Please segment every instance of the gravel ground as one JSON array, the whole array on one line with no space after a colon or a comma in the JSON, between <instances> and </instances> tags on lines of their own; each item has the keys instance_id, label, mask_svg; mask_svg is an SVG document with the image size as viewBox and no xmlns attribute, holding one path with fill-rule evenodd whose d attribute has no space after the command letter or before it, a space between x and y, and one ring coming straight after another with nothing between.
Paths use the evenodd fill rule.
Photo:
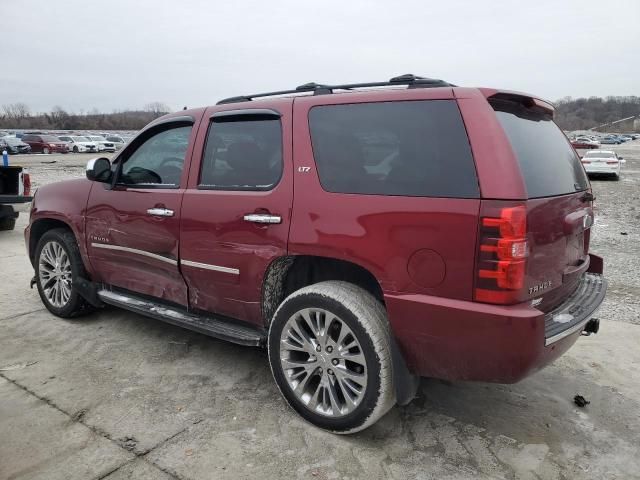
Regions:
<instances>
[{"instance_id":1,"label":"gravel ground","mask_svg":"<svg viewBox=\"0 0 640 480\"><path fill-rule=\"evenodd\" d=\"M423 380L418 398L406 407L394 407L380 422L364 432L346 437L331 435L309 426L284 405L272 380L264 351L233 345L123 311L108 308L83 320L67 321L53 317L42 306L35 290L27 288L33 272L25 255L22 234L28 215L20 216L17 229L0 235L0 479L168 479L253 478L350 479L361 478L436 479L457 478L589 479L640 478L638 447L640 432L640 262L638 243L640 231L640 141L614 147L627 161L621 181L592 180L598 212L592 236L592 251L604 255L611 290L598 316L603 320L599 335L583 338L553 365L515 385L501 385ZM85 161L95 155L14 156L13 160L29 167L35 186L83 174ZM571 400L579 393L592 402L580 409Z\"/></svg>"}]
</instances>

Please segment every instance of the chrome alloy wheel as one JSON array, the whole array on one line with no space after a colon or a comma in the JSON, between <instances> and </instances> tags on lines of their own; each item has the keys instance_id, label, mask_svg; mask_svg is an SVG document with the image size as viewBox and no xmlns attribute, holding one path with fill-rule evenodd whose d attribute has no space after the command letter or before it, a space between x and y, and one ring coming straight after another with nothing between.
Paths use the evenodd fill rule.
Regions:
<instances>
[{"instance_id":1,"label":"chrome alloy wheel","mask_svg":"<svg viewBox=\"0 0 640 480\"><path fill-rule=\"evenodd\" d=\"M42 248L39 259L39 279L42 290L45 296L52 306L57 308L61 308L65 306L71 297L72 279L72 272L70 260L66 252L60 243L54 241L50 241Z\"/></svg>"},{"instance_id":2,"label":"chrome alloy wheel","mask_svg":"<svg viewBox=\"0 0 640 480\"><path fill-rule=\"evenodd\" d=\"M298 311L288 319L282 331L280 342L280 362L287 382L296 397L312 412L334 418L345 416L354 410L361 402L365 394L367 385L367 367L365 357L360 344L353 332L345 322L327 310L316 308L310 308Z\"/></svg>"}]
</instances>

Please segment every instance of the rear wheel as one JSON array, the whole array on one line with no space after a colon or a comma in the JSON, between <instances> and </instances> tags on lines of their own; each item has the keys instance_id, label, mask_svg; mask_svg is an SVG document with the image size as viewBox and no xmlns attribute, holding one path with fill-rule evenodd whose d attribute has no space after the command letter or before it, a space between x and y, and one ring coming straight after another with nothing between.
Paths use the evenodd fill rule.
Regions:
<instances>
[{"instance_id":1,"label":"rear wheel","mask_svg":"<svg viewBox=\"0 0 640 480\"><path fill-rule=\"evenodd\" d=\"M75 153L79 153L79 150L77 146L74 146L73 148L73 152Z\"/></svg>"},{"instance_id":2,"label":"rear wheel","mask_svg":"<svg viewBox=\"0 0 640 480\"><path fill-rule=\"evenodd\" d=\"M43 147L43 152L44 154L48 154L50 153L50 149L46 147L44 149Z\"/></svg>"},{"instance_id":3,"label":"rear wheel","mask_svg":"<svg viewBox=\"0 0 640 480\"><path fill-rule=\"evenodd\" d=\"M367 428L384 415L395 404L389 328L384 308L368 291L349 283L340 281L327 281L302 288L285 299L276 312L269 330L268 344L270 365L276 382L282 394L291 407L311 424L337 433L353 433Z\"/></svg>"},{"instance_id":4,"label":"rear wheel","mask_svg":"<svg viewBox=\"0 0 640 480\"><path fill-rule=\"evenodd\" d=\"M16 219L15 217L2 217L4 218L0 218L0 231L9 231L15 229Z\"/></svg>"},{"instance_id":5,"label":"rear wheel","mask_svg":"<svg viewBox=\"0 0 640 480\"><path fill-rule=\"evenodd\" d=\"M70 318L90 312L94 308L80 295L76 286L76 281L78 277L86 278L86 273L74 235L66 229L52 229L43 235L37 245L34 262L37 288L42 301L46 308L55 315L64 318Z\"/></svg>"}]
</instances>

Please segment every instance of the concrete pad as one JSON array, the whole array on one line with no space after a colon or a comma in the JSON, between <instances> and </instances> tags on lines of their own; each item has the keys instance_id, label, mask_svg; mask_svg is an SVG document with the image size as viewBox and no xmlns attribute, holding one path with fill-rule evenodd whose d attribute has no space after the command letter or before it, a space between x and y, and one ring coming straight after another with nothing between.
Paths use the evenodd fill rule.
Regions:
<instances>
[{"instance_id":1,"label":"concrete pad","mask_svg":"<svg viewBox=\"0 0 640 480\"><path fill-rule=\"evenodd\" d=\"M28 214L21 214L17 221L16 230L0 232L0 320L7 317L44 309L36 289L29 289L29 282L33 275L33 269L27 256L24 242L23 231L28 222Z\"/></svg>"},{"instance_id":2,"label":"concrete pad","mask_svg":"<svg viewBox=\"0 0 640 480\"><path fill-rule=\"evenodd\" d=\"M141 459L137 459L132 462L124 465L117 470L106 477L104 477L104 480L168 480L175 477L173 477L163 472L156 467Z\"/></svg>"},{"instance_id":3,"label":"concrete pad","mask_svg":"<svg viewBox=\"0 0 640 480\"><path fill-rule=\"evenodd\" d=\"M55 408L0 377L0 469L0 478L63 480L97 478L113 470L134 456L85 426L73 421L66 415Z\"/></svg>"},{"instance_id":4,"label":"concrete pad","mask_svg":"<svg viewBox=\"0 0 640 480\"><path fill-rule=\"evenodd\" d=\"M272 381L263 351L229 344L120 310L110 309L82 319L62 320L43 311L0 321L0 366L38 362L28 367L4 372L8 377L48 398L54 399L66 412L82 412L86 423L109 433L113 439L127 445L136 453L143 453L207 415L219 401L220 393L242 385L259 371L271 394L277 398L277 391Z\"/></svg>"}]
</instances>

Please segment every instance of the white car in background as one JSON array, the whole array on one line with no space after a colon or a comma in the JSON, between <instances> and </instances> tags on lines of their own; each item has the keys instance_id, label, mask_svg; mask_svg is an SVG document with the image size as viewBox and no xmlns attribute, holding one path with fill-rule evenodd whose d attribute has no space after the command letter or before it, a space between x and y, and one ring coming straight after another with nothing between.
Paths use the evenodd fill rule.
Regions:
<instances>
[{"instance_id":1,"label":"white car in background","mask_svg":"<svg viewBox=\"0 0 640 480\"><path fill-rule=\"evenodd\" d=\"M117 135L110 135L106 137L106 141L113 143L115 148L115 150L120 150L126 143L126 142L121 136Z\"/></svg>"},{"instance_id":2,"label":"white car in background","mask_svg":"<svg viewBox=\"0 0 640 480\"><path fill-rule=\"evenodd\" d=\"M109 141L102 136L92 135L85 136L90 140L97 144L98 151L104 151L115 152L116 150L114 143Z\"/></svg>"},{"instance_id":3,"label":"white car in background","mask_svg":"<svg viewBox=\"0 0 640 480\"><path fill-rule=\"evenodd\" d=\"M623 158L618 156L615 151L603 150L598 150L587 151L581 159L581 161L585 169L588 174L601 174L612 175L616 181L619 179L621 170L621 164L626 162Z\"/></svg>"},{"instance_id":4,"label":"white car in background","mask_svg":"<svg viewBox=\"0 0 640 480\"><path fill-rule=\"evenodd\" d=\"M99 152L98 147L95 142L90 141L89 139L83 136L59 136L58 138L62 141L67 142L69 147L69 151L76 153L93 152Z\"/></svg>"},{"instance_id":5,"label":"white car in background","mask_svg":"<svg viewBox=\"0 0 640 480\"><path fill-rule=\"evenodd\" d=\"M576 139L577 142L589 143L590 144L598 146L600 145L600 141L591 136L578 136Z\"/></svg>"}]
</instances>

